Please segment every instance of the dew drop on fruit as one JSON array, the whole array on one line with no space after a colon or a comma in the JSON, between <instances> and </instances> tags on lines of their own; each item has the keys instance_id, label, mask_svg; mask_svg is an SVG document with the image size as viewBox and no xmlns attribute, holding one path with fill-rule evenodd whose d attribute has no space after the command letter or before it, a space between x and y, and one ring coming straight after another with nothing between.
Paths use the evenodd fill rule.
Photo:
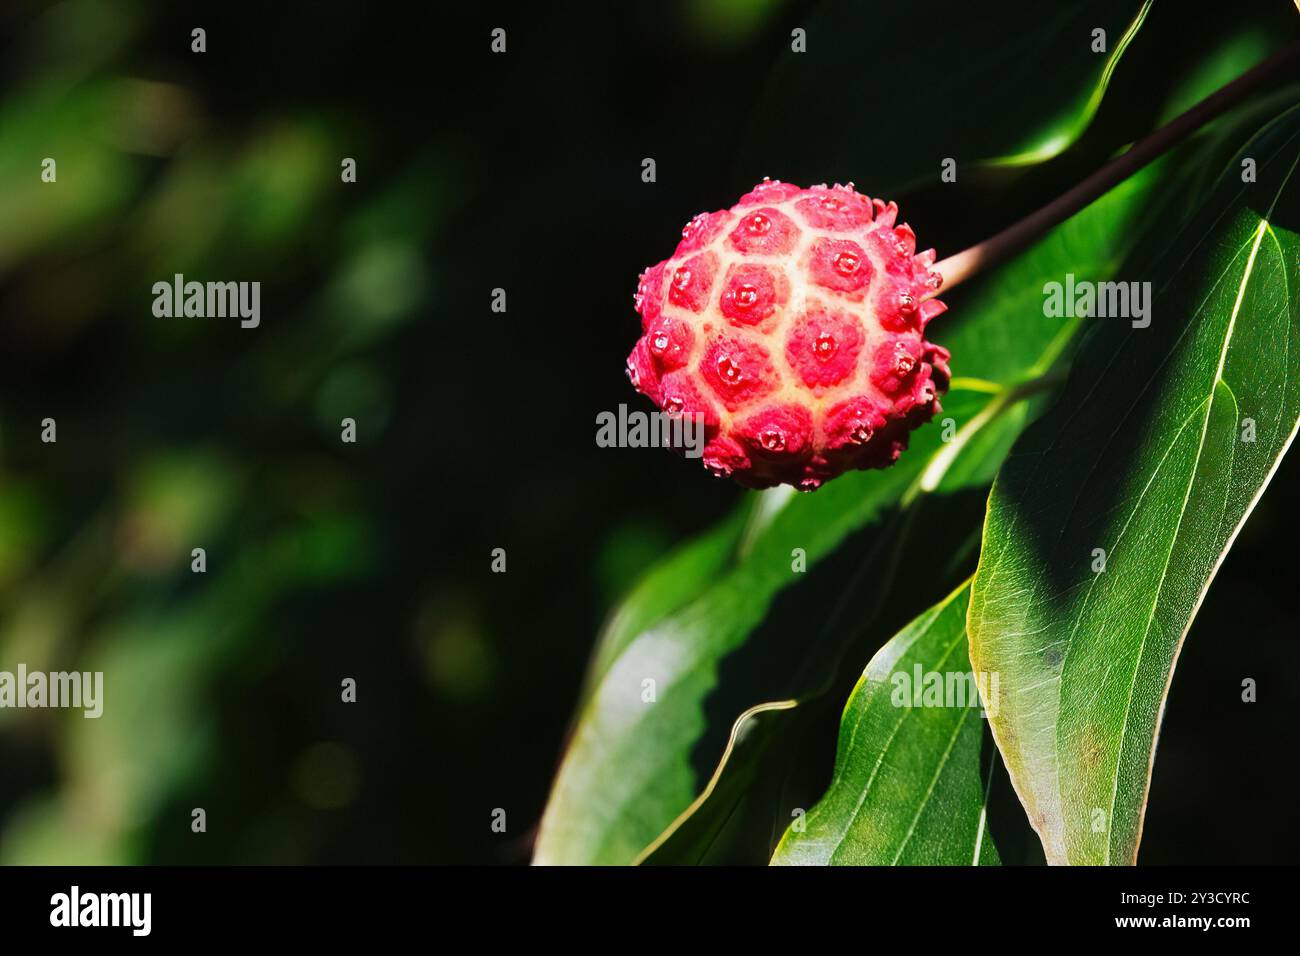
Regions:
<instances>
[{"instance_id":1,"label":"dew drop on fruit","mask_svg":"<svg viewBox=\"0 0 1300 956\"><path fill-rule=\"evenodd\" d=\"M943 285L943 278L941 274L937 273L930 273L926 281L926 286L932 290L937 290Z\"/></svg>"},{"instance_id":2,"label":"dew drop on fruit","mask_svg":"<svg viewBox=\"0 0 1300 956\"><path fill-rule=\"evenodd\" d=\"M690 269L686 267L679 267L674 274L674 287L680 291L685 291L690 284L692 275Z\"/></svg>"},{"instance_id":3,"label":"dew drop on fruit","mask_svg":"<svg viewBox=\"0 0 1300 956\"><path fill-rule=\"evenodd\" d=\"M733 471L731 466L724 462L719 460L706 460L704 466L713 476L720 478L729 478Z\"/></svg>"},{"instance_id":4,"label":"dew drop on fruit","mask_svg":"<svg viewBox=\"0 0 1300 956\"><path fill-rule=\"evenodd\" d=\"M743 373L739 365L732 359L728 356L719 356L717 363L717 370L720 377L725 383L732 385L739 384L743 379Z\"/></svg>"},{"instance_id":5,"label":"dew drop on fruit","mask_svg":"<svg viewBox=\"0 0 1300 956\"><path fill-rule=\"evenodd\" d=\"M760 443L765 450L772 452L776 452L783 451L786 447L786 438L783 432L779 429L767 429L760 434L759 439Z\"/></svg>"},{"instance_id":6,"label":"dew drop on fruit","mask_svg":"<svg viewBox=\"0 0 1300 956\"><path fill-rule=\"evenodd\" d=\"M902 312L909 313L915 309L915 300L913 296L903 292L899 297L899 307Z\"/></svg>"},{"instance_id":7,"label":"dew drop on fruit","mask_svg":"<svg viewBox=\"0 0 1300 956\"><path fill-rule=\"evenodd\" d=\"M736 307L742 309L748 309L753 307L756 303L758 299L758 291L756 287L752 285L745 284L738 287L735 292L734 299Z\"/></svg>"},{"instance_id":8,"label":"dew drop on fruit","mask_svg":"<svg viewBox=\"0 0 1300 956\"><path fill-rule=\"evenodd\" d=\"M873 433L871 427L863 423L859 422L854 425L849 436L852 441L858 444L865 444L870 441Z\"/></svg>"},{"instance_id":9,"label":"dew drop on fruit","mask_svg":"<svg viewBox=\"0 0 1300 956\"><path fill-rule=\"evenodd\" d=\"M835 270L841 275L847 277L854 275L857 271L859 267L860 261L858 256L852 253L846 252L841 252L835 256L833 265Z\"/></svg>"},{"instance_id":10,"label":"dew drop on fruit","mask_svg":"<svg viewBox=\"0 0 1300 956\"><path fill-rule=\"evenodd\" d=\"M668 347L669 341L669 337L663 333L659 333L654 339L652 345L653 349L659 352L663 351Z\"/></svg>"},{"instance_id":11,"label":"dew drop on fruit","mask_svg":"<svg viewBox=\"0 0 1300 956\"><path fill-rule=\"evenodd\" d=\"M666 399L663 406L664 413L671 417L676 417L682 414L684 407L684 402L680 397L674 396Z\"/></svg>"},{"instance_id":12,"label":"dew drop on fruit","mask_svg":"<svg viewBox=\"0 0 1300 956\"><path fill-rule=\"evenodd\" d=\"M816 357L824 361L830 359L835 353L838 347L838 343L832 334L828 332L823 332L817 336L814 345L814 353Z\"/></svg>"},{"instance_id":13,"label":"dew drop on fruit","mask_svg":"<svg viewBox=\"0 0 1300 956\"><path fill-rule=\"evenodd\" d=\"M771 227L771 219L762 213L756 213L749 217L746 223L746 231L750 234L756 236L761 236L767 233Z\"/></svg>"}]
</instances>

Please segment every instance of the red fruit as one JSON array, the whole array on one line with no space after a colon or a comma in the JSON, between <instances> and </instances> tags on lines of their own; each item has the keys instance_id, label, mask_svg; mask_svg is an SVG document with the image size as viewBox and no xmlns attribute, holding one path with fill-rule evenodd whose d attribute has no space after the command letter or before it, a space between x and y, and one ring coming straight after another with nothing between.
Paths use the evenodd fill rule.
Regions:
<instances>
[{"instance_id":1,"label":"red fruit","mask_svg":"<svg viewBox=\"0 0 1300 956\"><path fill-rule=\"evenodd\" d=\"M708 304L718 260L717 254L707 252L690 259L671 270L668 297L668 302L694 313L702 312Z\"/></svg>"},{"instance_id":2,"label":"red fruit","mask_svg":"<svg viewBox=\"0 0 1300 956\"><path fill-rule=\"evenodd\" d=\"M643 317L643 330L648 328L659 316L662 310L663 298L663 282L664 262L642 272L639 281L637 291L634 295L634 306Z\"/></svg>"},{"instance_id":3,"label":"red fruit","mask_svg":"<svg viewBox=\"0 0 1300 956\"><path fill-rule=\"evenodd\" d=\"M725 335L714 339L704 353L698 371L711 391L732 411L748 407L778 386L780 379L767 350L757 343L733 335Z\"/></svg>"},{"instance_id":4,"label":"red fruit","mask_svg":"<svg viewBox=\"0 0 1300 956\"><path fill-rule=\"evenodd\" d=\"M905 224L896 224L897 206L861 195L848 186L802 188L766 179L728 210L702 214L688 223L673 257L643 272L635 298L644 331L627 362L632 383L669 415L703 413L707 431L702 463L712 473L755 488L787 483L808 491L850 469L888 467L906 447L910 431L933 418L949 382L948 351L924 339L927 324L946 309L934 296L943 280L933 271L934 250L917 253L914 232Z\"/></svg>"},{"instance_id":5,"label":"red fruit","mask_svg":"<svg viewBox=\"0 0 1300 956\"><path fill-rule=\"evenodd\" d=\"M724 210L712 213L701 213L682 229L682 239L674 253L675 257L682 257L692 252L703 248L713 241L723 229L732 215Z\"/></svg>"},{"instance_id":6,"label":"red fruit","mask_svg":"<svg viewBox=\"0 0 1300 956\"><path fill-rule=\"evenodd\" d=\"M861 299L874 271L870 261L861 246L851 240L817 238L811 244L808 270L814 282L821 287L841 292L851 299Z\"/></svg>"},{"instance_id":7,"label":"red fruit","mask_svg":"<svg viewBox=\"0 0 1300 956\"><path fill-rule=\"evenodd\" d=\"M632 386L660 405L660 375L654 364L646 338L642 337L637 343L626 362L626 374Z\"/></svg>"},{"instance_id":8,"label":"red fruit","mask_svg":"<svg viewBox=\"0 0 1300 956\"><path fill-rule=\"evenodd\" d=\"M785 256L793 251L800 238L800 228L786 215L769 205L756 210L747 212L728 236L730 248L741 253L751 254Z\"/></svg>"},{"instance_id":9,"label":"red fruit","mask_svg":"<svg viewBox=\"0 0 1300 956\"><path fill-rule=\"evenodd\" d=\"M686 365L690 358L694 337L691 326L688 322L679 318L663 317L648 328L644 340L647 344L648 350L657 367L665 372L674 370Z\"/></svg>"},{"instance_id":10,"label":"red fruit","mask_svg":"<svg viewBox=\"0 0 1300 956\"><path fill-rule=\"evenodd\" d=\"M666 375L657 385L661 398L656 401L667 415L673 417L682 416L703 415L706 431L716 431L719 421L718 410L714 402L701 393L688 370L680 370Z\"/></svg>"},{"instance_id":11,"label":"red fruit","mask_svg":"<svg viewBox=\"0 0 1300 956\"><path fill-rule=\"evenodd\" d=\"M800 461L807 457L812 448L813 428L811 414L802 404L766 405L739 423L736 432L753 456L779 462L791 463Z\"/></svg>"},{"instance_id":12,"label":"red fruit","mask_svg":"<svg viewBox=\"0 0 1300 956\"><path fill-rule=\"evenodd\" d=\"M729 267L724 282L720 302L720 311L733 324L739 326L758 326L788 303L790 284L783 271L776 267L753 263L742 262Z\"/></svg>"},{"instance_id":13,"label":"red fruit","mask_svg":"<svg viewBox=\"0 0 1300 956\"><path fill-rule=\"evenodd\" d=\"M854 232L862 229L872 222L873 210L871 201L866 197L847 190L815 187L806 191L807 195L796 202L796 208L805 221L814 227L836 232Z\"/></svg>"},{"instance_id":14,"label":"red fruit","mask_svg":"<svg viewBox=\"0 0 1300 956\"><path fill-rule=\"evenodd\" d=\"M794 319L787 339L785 352L788 363L804 385L817 391L821 387L837 385L851 378L857 371L863 336L861 325L850 311L830 309L818 302L810 306L807 312Z\"/></svg>"},{"instance_id":15,"label":"red fruit","mask_svg":"<svg viewBox=\"0 0 1300 956\"><path fill-rule=\"evenodd\" d=\"M921 368L921 342L919 336L903 334L885 339L873 353L870 380L879 390L892 399L914 382Z\"/></svg>"}]
</instances>

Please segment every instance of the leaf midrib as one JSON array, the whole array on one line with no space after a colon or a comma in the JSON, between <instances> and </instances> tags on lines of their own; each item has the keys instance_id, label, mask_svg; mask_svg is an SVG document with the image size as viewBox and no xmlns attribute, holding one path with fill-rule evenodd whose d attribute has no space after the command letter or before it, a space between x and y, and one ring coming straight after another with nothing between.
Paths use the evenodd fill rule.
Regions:
<instances>
[{"instance_id":1,"label":"leaf midrib","mask_svg":"<svg viewBox=\"0 0 1300 956\"><path fill-rule=\"evenodd\" d=\"M902 727L912 715L915 707L906 707L901 717L895 724L888 738L882 746L870 775L846 824L843 828L829 856L832 862L836 853L842 846L848 833L852 831L871 792L873 784L895 738ZM956 648L965 641L966 636L964 626L960 631L958 637L951 642L934 670L941 671ZM933 616L918 633L917 640L924 636L924 632L934 623L960 591L952 595L940 605L936 606ZM922 802L917 815L918 819L933 792L933 784ZM855 725L854 737L859 726L866 717L867 708L865 705ZM946 752L939 766L940 772L947 757ZM903 846L911 836L911 830L904 839ZM914 819L912 828L916 827Z\"/></svg>"},{"instance_id":2,"label":"leaf midrib","mask_svg":"<svg viewBox=\"0 0 1300 956\"><path fill-rule=\"evenodd\" d=\"M1221 383L1232 394L1231 387L1223 375L1241 307L1253 274L1258 252L1266 231L1270 230L1269 222L1278 200L1286 188L1300 160L1298 153L1254 233L1252 246L1225 333L1215 374L1205 406L1205 418L1179 516L1161 572L1141 639L1125 704L1125 712L1118 742L1108 819L1113 822L1115 805L1118 798L1118 782L1133 703L1133 691L1157 608L1163 593L1171 558L1176 547L1192 490L1199 472L1218 387ZM1110 864L1112 840L1107 837L1105 863ZM1199 309L1191 324L1200 320ZM1112 826L1109 835L1115 834Z\"/></svg>"},{"instance_id":3,"label":"leaf midrib","mask_svg":"<svg viewBox=\"0 0 1300 956\"><path fill-rule=\"evenodd\" d=\"M1122 541L1129 526L1141 507L1147 493L1162 471L1166 462L1187 427L1201 410L1205 408L1205 417L1194 463L1190 471L1183 507L1180 511L1178 525L1169 539L1169 546L1161 570L1161 587L1167 573L1169 561L1174 549L1186 504L1198 468L1204 440L1204 430L1209 420L1212 407L1213 387L1211 393L1194 407L1175 432L1156 466L1125 520L1116 542ZM1108 447L1113 442L1151 387L1161 369L1171 361L1185 338L1195 329L1206 306L1231 270L1245 246L1243 245L1225 266L1200 302L1193 316L1185 325L1178 337L1166 352L1160 364L1122 416L1103 447ZM1057 689L1057 709L1059 713L1060 692L1075 644L1075 639L1099 577L1095 574L1089 582L1065 643L1066 647L1057 677L1060 682ZM1058 741L1054 736L1052 743L1052 756L1058 806L1063 806L1060 766L1061 750ZM1058 547L1082 498L1087 481L1080 484L1078 493L1067 514L1057 541ZM1089 481L1105 456L1097 454L1088 478ZM1134 662L1133 682L1140 667L1142 648ZM1038 590L1046 573L1046 564L1040 573L1033 589ZM1131 710L1131 690L1126 704L1125 725ZM1108 810L1108 821L1113 821L1114 799L1112 795L1112 802ZM1116 769L1116 781L1118 776L1119 761L1118 756L1122 749L1122 731L1120 746L1117 750ZM1068 860L1070 852L1062 833L1062 845ZM1108 836L1105 860L1109 863L1110 843ZM1061 728L1059 720L1055 729L1059 735ZM1084 403L1080 402L1077 414L1081 413ZM1155 603L1159 598L1159 588L1156 588ZM1098 384L1105 379L1104 375L1099 377ZM1225 338L1231 338L1228 331Z\"/></svg>"}]
</instances>

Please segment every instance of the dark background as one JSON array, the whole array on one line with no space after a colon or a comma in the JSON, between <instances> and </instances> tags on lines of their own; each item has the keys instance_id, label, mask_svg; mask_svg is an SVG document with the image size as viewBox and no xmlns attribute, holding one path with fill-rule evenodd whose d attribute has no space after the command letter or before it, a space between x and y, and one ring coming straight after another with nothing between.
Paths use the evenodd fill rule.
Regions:
<instances>
[{"instance_id":1,"label":"dark background","mask_svg":"<svg viewBox=\"0 0 1300 956\"><path fill-rule=\"evenodd\" d=\"M743 147L766 79L811 3L687 2L421 10L406 5L79 3L6 5L0 23L0 668L106 669L110 709L100 722L52 711L0 712L0 862L526 862L594 636L609 609L649 562L728 512L743 493L662 452L596 448L595 413L635 401L622 365L639 328L630 303L639 269L662 258L690 215L729 204L762 176L797 178ZM1166 712L1140 858L1142 862L1295 862L1300 846L1295 806L1296 646L1296 460L1285 463L1220 573L1187 641ZM912 191L905 209L945 255L1039 205L1150 125L1175 64L1212 40L1216 21L1156 6L1090 132L1062 157L1003 181ZM154 320L150 286L173 275L262 281L262 327L243 331L235 320ZM37 179L45 155L59 159L58 198ZM508 29L508 55L489 54L492 27ZM338 442L341 417L358 420L358 444ZM339 703L341 678L357 678L359 703ZM207 809L209 834L190 833L190 808ZM208 573L190 574L189 550L207 548ZM341 157L357 159L358 183L339 183ZM57 418L58 444L38 441L43 417ZM1259 681L1259 703L1240 703L1242 678ZM206 27L208 53L189 52L192 27ZM488 828L493 807L509 811L506 836ZM508 550L508 574L489 573L495 547ZM507 289L507 314L488 309L494 287ZM640 181L645 156L656 158L658 182Z\"/></svg>"}]
</instances>

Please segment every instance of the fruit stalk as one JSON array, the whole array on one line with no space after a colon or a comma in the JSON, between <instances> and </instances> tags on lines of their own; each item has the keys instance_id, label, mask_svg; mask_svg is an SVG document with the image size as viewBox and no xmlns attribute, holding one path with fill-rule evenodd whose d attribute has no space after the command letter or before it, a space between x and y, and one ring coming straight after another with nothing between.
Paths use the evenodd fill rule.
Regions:
<instances>
[{"instance_id":1,"label":"fruit stalk","mask_svg":"<svg viewBox=\"0 0 1300 956\"><path fill-rule=\"evenodd\" d=\"M936 264L934 270L943 276L943 288L945 292L990 266L1005 260L1055 225L1063 221L1176 145L1206 124L1243 100L1246 96L1300 62L1300 40L1287 46L1140 141L1050 203L991 237Z\"/></svg>"}]
</instances>

